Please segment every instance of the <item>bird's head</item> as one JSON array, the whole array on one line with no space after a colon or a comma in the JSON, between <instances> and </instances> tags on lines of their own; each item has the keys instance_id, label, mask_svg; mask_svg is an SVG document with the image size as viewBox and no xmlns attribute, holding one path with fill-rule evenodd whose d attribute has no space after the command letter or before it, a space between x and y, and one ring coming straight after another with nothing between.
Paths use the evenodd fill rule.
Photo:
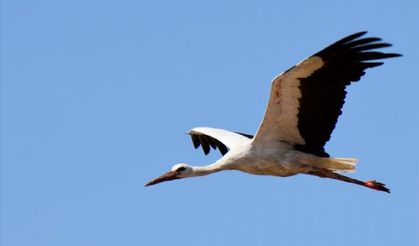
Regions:
<instances>
[{"instance_id":1,"label":"bird's head","mask_svg":"<svg viewBox=\"0 0 419 246\"><path fill-rule=\"evenodd\" d=\"M171 170L145 184L145 186L149 186L157 184L163 182L182 178L194 176L193 173L193 168L190 166L184 163L180 163L174 165Z\"/></svg>"}]
</instances>

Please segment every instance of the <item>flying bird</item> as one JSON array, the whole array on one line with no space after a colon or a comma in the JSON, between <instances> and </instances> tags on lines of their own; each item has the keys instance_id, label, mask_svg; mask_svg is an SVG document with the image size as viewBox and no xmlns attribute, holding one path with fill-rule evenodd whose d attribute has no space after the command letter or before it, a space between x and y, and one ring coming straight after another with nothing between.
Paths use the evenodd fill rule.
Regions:
<instances>
[{"instance_id":1,"label":"flying bird","mask_svg":"<svg viewBox=\"0 0 419 246\"><path fill-rule=\"evenodd\" d=\"M333 158L325 151L324 146L330 137L341 111L346 94L345 88L353 82L359 81L364 74L366 69L382 65L381 59L401 56L401 54L380 52L376 50L391 46L391 44L382 42L380 38L374 37L362 37L368 32L359 32L348 36L336 42L311 56L272 79L270 96L266 111L258 130L254 136L247 134L220 129L205 127L192 128L188 133L191 137L195 148L201 146L206 156L213 149L218 149L223 156L215 163L205 166L193 166L183 163L175 164L170 171L144 185L149 186L166 181L190 177L202 176L225 170L236 170L257 175L267 175L285 177L300 174L314 175L323 178L330 178L363 186L369 188L390 193L389 189L382 183L375 180L363 181L345 176L340 173L355 171L356 159L352 158Z\"/></svg>"}]
</instances>

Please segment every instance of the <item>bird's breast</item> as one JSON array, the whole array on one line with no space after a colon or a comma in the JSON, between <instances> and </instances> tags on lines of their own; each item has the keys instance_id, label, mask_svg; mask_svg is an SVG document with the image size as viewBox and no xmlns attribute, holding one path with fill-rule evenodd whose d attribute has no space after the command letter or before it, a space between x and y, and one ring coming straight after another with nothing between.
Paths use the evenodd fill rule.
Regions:
<instances>
[{"instance_id":1,"label":"bird's breast","mask_svg":"<svg viewBox=\"0 0 419 246\"><path fill-rule=\"evenodd\" d=\"M296 164L291 153L293 153L289 146L279 142L277 145L265 146L262 148L255 146L248 145L241 149L228 152L224 157L222 161L225 165L225 169L236 170L256 175L287 176L291 176L302 172L301 165Z\"/></svg>"},{"instance_id":2,"label":"bird's breast","mask_svg":"<svg viewBox=\"0 0 419 246\"><path fill-rule=\"evenodd\" d=\"M255 158L251 156L247 157L243 156L245 157L235 159L231 161L229 165L230 169L237 170L248 173L257 175L261 175L282 176L280 177L291 176L297 174L301 172L299 165L294 165L287 162L287 161L272 157L267 156L261 157L260 156Z\"/></svg>"}]
</instances>

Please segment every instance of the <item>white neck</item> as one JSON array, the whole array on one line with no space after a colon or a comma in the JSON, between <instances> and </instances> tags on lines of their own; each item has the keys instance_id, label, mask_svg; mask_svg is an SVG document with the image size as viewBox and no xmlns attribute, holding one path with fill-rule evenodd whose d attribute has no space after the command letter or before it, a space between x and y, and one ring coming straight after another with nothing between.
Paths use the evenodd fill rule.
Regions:
<instances>
[{"instance_id":1,"label":"white neck","mask_svg":"<svg viewBox=\"0 0 419 246\"><path fill-rule=\"evenodd\" d=\"M191 174L190 175L191 177L196 176L202 176L217 172L224 170L226 170L226 168L218 163L214 163L206 166L191 166L192 170L193 170Z\"/></svg>"}]
</instances>

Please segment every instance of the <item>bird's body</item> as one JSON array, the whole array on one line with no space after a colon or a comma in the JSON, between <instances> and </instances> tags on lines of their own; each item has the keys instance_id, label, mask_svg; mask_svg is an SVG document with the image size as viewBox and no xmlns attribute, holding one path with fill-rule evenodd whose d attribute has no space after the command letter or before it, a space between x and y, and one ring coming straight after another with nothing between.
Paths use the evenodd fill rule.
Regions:
<instances>
[{"instance_id":1,"label":"bird's body","mask_svg":"<svg viewBox=\"0 0 419 246\"><path fill-rule=\"evenodd\" d=\"M213 164L208 166L211 172L226 170L236 170L257 175L267 175L285 177L295 175L301 173L308 173L314 169L319 168L327 168L338 171L351 171L354 167L355 159L345 158L337 158L319 157L310 153L306 153L293 149L292 145L282 141L272 142L268 145L263 145L255 143L252 139L243 136L237 133L229 132L230 138L235 135L236 140L234 145L229 147L230 150L220 159ZM201 132L205 132L209 136L213 135L222 138L217 133L221 131L226 132L226 130L203 127L192 129L189 134L199 136ZM206 168L204 167L194 167L197 168Z\"/></svg>"},{"instance_id":2,"label":"bird's body","mask_svg":"<svg viewBox=\"0 0 419 246\"><path fill-rule=\"evenodd\" d=\"M284 143L279 142L275 144L265 148L255 145L250 142L237 149L234 149L230 151L218 161L214 164L225 170L236 170L257 175L268 175L285 177L294 175L303 172L307 167L299 159L300 156L306 155L306 154L290 149L290 146Z\"/></svg>"},{"instance_id":3,"label":"bird's body","mask_svg":"<svg viewBox=\"0 0 419 246\"><path fill-rule=\"evenodd\" d=\"M301 62L273 79L269 102L263 119L255 136L220 129L205 127L194 128L187 133L191 136L195 148L201 146L205 154L209 154L210 148L218 149L224 156L214 163L207 166L190 166L186 164L176 164L170 171L146 184L147 186L170 180L188 177L201 176L224 170L236 170L257 175L267 175L284 177L299 174L306 174L335 179L360 185L374 189L389 192L384 184L374 181L362 181L338 174L341 172L354 172L357 159L350 158L331 158L324 150L325 143L329 140L343 106L346 93L345 89L351 82L358 81L364 73L365 69L383 64L374 60L401 56L398 54L377 52L372 50L390 46L390 44L378 42L380 38L359 38L367 32L362 32L354 34L342 39Z\"/></svg>"}]
</instances>

